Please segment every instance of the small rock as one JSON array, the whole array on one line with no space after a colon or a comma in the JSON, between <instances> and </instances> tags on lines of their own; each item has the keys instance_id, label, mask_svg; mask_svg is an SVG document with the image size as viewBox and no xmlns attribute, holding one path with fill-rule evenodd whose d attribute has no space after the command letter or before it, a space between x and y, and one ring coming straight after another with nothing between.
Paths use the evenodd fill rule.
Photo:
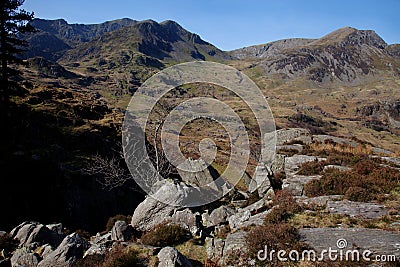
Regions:
<instances>
[{"instance_id":1,"label":"small rock","mask_svg":"<svg viewBox=\"0 0 400 267\"><path fill-rule=\"evenodd\" d=\"M335 169L341 171L348 171L352 170L352 168L344 166L336 165L327 165L326 167L325 165L323 170L325 171L329 169Z\"/></svg>"},{"instance_id":2,"label":"small rock","mask_svg":"<svg viewBox=\"0 0 400 267\"><path fill-rule=\"evenodd\" d=\"M185 201L186 194L188 189L188 187L182 184L175 184L171 182L165 181L160 186L154 194L155 198L149 196L142 202L137 206L132 217L131 224L134 229L140 231L148 231L152 229L156 226L170 219L173 214L174 214L175 208L172 204L177 205L183 201ZM162 199L163 202L158 201L157 199ZM169 205L164 203L171 203Z\"/></svg>"},{"instance_id":3,"label":"small rock","mask_svg":"<svg viewBox=\"0 0 400 267\"><path fill-rule=\"evenodd\" d=\"M162 249L161 249L157 256L159 260L159 264L158 267L192 267L192 265L190 261L185 257L176 249L172 247L166 247Z\"/></svg>"},{"instance_id":4,"label":"small rock","mask_svg":"<svg viewBox=\"0 0 400 267\"><path fill-rule=\"evenodd\" d=\"M124 221L116 221L111 231L111 239L115 241L128 241L132 239L134 232L134 231L133 227L129 225Z\"/></svg>"},{"instance_id":5,"label":"small rock","mask_svg":"<svg viewBox=\"0 0 400 267\"><path fill-rule=\"evenodd\" d=\"M235 213L236 212L232 209L228 207L223 205L218 208L213 210L209 216L207 223L207 227L215 226L221 224L225 223L227 222L229 217Z\"/></svg>"},{"instance_id":6,"label":"small rock","mask_svg":"<svg viewBox=\"0 0 400 267\"><path fill-rule=\"evenodd\" d=\"M284 189L284 188L288 190L292 193L293 196L302 196L304 192L304 186L311 181L320 179L323 176L318 175L312 176L294 175L289 178L283 180L282 188Z\"/></svg>"}]
</instances>

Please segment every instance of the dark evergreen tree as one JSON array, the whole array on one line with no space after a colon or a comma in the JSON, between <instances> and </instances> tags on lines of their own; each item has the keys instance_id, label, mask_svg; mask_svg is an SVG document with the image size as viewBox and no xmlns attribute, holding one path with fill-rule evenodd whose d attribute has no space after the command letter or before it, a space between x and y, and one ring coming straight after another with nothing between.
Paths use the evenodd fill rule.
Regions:
<instances>
[{"instance_id":1,"label":"dark evergreen tree","mask_svg":"<svg viewBox=\"0 0 400 267\"><path fill-rule=\"evenodd\" d=\"M34 15L33 12L28 12L20 8L23 4L25 0L0 0L0 48L1 78L0 96L3 101L8 98L10 87L9 78L18 73L15 69L10 68L10 64L17 63L15 64L22 63L22 61L17 55L24 51L28 45L28 43L20 38L21 35L25 33L34 31L34 28L28 23L33 20Z\"/></svg>"}]
</instances>

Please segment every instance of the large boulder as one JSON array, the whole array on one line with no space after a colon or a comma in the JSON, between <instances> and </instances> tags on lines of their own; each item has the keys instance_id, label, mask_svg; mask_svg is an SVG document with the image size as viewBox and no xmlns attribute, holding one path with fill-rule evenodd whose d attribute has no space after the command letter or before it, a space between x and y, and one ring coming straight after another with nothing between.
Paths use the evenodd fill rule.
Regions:
<instances>
[{"instance_id":1,"label":"large boulder","mask_svg":"<svg viewBox=\"0 0 400 267\"><path fill-rule=\"evenodd\" d=\"M149 196L142 202L137 206L132 217L131 224L134 229L140 231L148 231L152 229L156 226L164 222L174 214L175 208L172 204L177 204L181 203L185 200L187 187L181 184L176 184L172 182L165 181L159 186L158 190L155 191L154 196Z\"/></svg>"},{"instance_id":2,"label":"large boulder","mask_svg":"<svg viewBox=\"0 0 400 267\"><path fill-rule=\"evenodd\" d=\"M111 231L111 239L115 241L127 241L131 240L134 234L134 230L133 227L124 221L116 221Z\"/></svg>"},{"instance_id":3,"label":"large boulder","mask_svg":"<svg viewBox=\"0 0 400 267\"><path fill-rule=\"evenodd\" d=\"M85 250L89 249L89 243L78 235L77 233L74 233L64 238L64 239L59 246L39 263L37 267L51 267L55 266L62 267L69 267L73 265L77 260L82 258Z\"/></svg>"},{"instance_id":4,"label":"large boulder","mask_svg":"<svg viewBox=\"0 0 400 267\"><path fill-rule=\"evenodd\" d=\"M62 239L62 235L58 233L51 230L44 225L37 222L24 222L13 229L10 233L12 237L19 240L21 246L27 246L36 245L41 246L39 245L49 244L54 247L57 247L60 243Z\"/></svg>"},{"instance_id":5,"label":"large boulder","mask_svg":"<svg viewBox=\"0 0 400 267\"><path fill-rule=\"evenodd\" d=\"M192 267L192 265L190 261L185 257L176 249L172 247L163 247L165 248L161 249L157 256L159 261L159 263L158 267Z\"/></svg>"}]
</instances>

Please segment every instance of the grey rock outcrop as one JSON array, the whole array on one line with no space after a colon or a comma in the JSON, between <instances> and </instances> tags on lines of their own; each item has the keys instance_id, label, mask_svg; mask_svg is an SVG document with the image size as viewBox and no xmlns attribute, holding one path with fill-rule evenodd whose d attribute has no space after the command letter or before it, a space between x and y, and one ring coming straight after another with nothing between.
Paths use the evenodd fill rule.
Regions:
<instances>
[{"instance_id":1,"label":"grey rock outcrop","mask_svg":"<svg viewBox=\"0 0 400 267\"><path fill-rule=\"evenodd\" d=\"M322 176L319 175L309 176L298 175L294 175L289 178L283 180L282 188L285 189L289 190L292 194L294 196L300 196L304 195L304 186L311 181L320 179Z\"/></svg>"},{"instance_id":2,"label":"grey rock outcrop","mask_svg":"<svg viewBox=\"0 0 400 267\"><path fill-rule=\"evenodd\" d=\"M237 232L229 234L225 240L217 238L206 238L206 250L208 259L214 263L220 266L247 266L246 258L246 232L242 231L237 231Z\"/></svg>"},{"instance_id":3,"label":"grey rock outcrop","mask_svg":"<svg viewBox=\"0 0 400 267\"><path fill-rule=\"evenodd\" d=\"M165 248L161 249L157 256L159 261L159 263L158 267L192 267L192 265L190 261L185 257L176 249L172 247L163 247Z\"/></svg>"},{"instance_id":4,"label":"grey rock outcrop","mask_svg":"<svg viewBox=\"0 0 400 267\"><path fill-rule=\"evenodd\" d=\"M311 132L307 129L301 128L291 128L289 129L281 129L276 131L277 139L277 146L281 146L288 142L299 141L305 144L310 144L312 140L311 136Z\"/></svg>"},{"instance_id":5,"label":"grey rock outcrop","mask_svg":"<svg viewBox=\"0 0 400 267\"><path fill-rule=\"evenodd\" d=\"M287 178L291 178L292 177L297 173L300 168L301 165L307 162L311 162L317 160L317 157L313 156L301 155L293 155L295 156L285 158L285 173ZM318 160L324 160L322 158Z\"/></svg>"},{"instance_id":6,"label":"grey rock outcrop","mask_svg":"<svg viewBox=\"0 0 400 267\"><path fill-rule=\"evenodd\" d=\"M19 240L21 246L29 246L35 243L39 245L49 244L54 247L57 247L60 243L62 239L62 235L59 234L51 230L42 224L35 222L24 222L12 230L10 233L12 237Z\"/></svg>"},{"instance_id":7,"label":"grey rock outcrop","mask_svg":"<svg viewBox=\"0 0 400 267\"><path fill-rule=\"evenodd\" d=\"M354 228L305 228L299 230L301 240L317 251L320 254L322 250L330 248L338 250L337 243L339 239L346 239L347 246L342 249L350 249L348 250L356 249L360 251L368 250L372 251L373 255L395 255L398 259L400 255L400 235L397 233L376 229Z\"/></svg>"},{"instance_id":8,"label":"grey rock outcrop","mask_svg":"<svg viewBox=\"0 0 400 267\"><path fill-rule=\"evenodd\" d=\"M294 198L297 203L301 206L308 208L318 208L316 209L325 208L326 206L328 201L337 201L342 200L344 196L342 195L328 195L330 196L325 196L311 197L311 198L303 196L299 196Z\"/></svg>"},{"instance_id":9,"label":"grey rock outcrop","mask_svg":"<svg viewBox=\"0 0 400 267\"><path fill-rule=\"evenodd\" d=\"M89 243L77 234L74 233L64 238L64 239L59 246L39 263L37 267L51 267L55 266L64 267L69 267L73 265L77 260L83 257L84 253L89 247Z\"/></svg>"}]
</instances>

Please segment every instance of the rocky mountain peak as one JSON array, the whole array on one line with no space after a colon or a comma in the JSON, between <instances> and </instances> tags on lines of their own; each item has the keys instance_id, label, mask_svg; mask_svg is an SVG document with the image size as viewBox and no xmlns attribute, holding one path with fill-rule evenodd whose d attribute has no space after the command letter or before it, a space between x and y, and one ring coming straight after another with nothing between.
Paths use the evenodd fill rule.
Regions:
<instances>
[{"instance_id":1,"label":"rocky mountain peak","mask_svg":"<svg viewBox=\"0 0 400 267\"><path fill-rule=\"evenodd\" d=\"M373 46L378 48L383 49L388 45L375 31L371 30L360 30L350 27L345 27L334 31L315 41L309 44L312 45L338 45L343 47L346 46L353 46L364 45Z\"/></svg>"}]
</instances>

